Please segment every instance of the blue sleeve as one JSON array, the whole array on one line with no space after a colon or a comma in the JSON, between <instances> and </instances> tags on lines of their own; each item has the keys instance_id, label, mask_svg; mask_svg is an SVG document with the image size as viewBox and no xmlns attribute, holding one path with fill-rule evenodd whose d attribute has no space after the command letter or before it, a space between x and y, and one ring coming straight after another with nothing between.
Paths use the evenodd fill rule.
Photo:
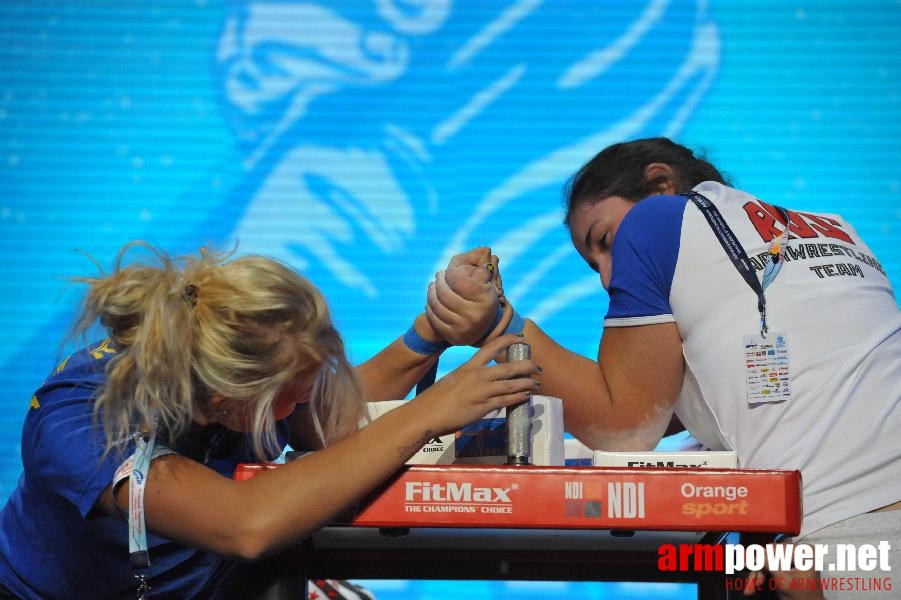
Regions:
<instances>
[{"instance_id":1,"label":"blue sleeve","mask_svg":"<svg viewBox=\"0 0 901 600\"><path fill-rule=\"evenodd\" d=\"M65 370L51 378L36 392L23 429L22 452L24 465L27 471L51 491L77 507L82 516L86 516L105 488L111 484L113 475L124 457L122 453L114 451L104 455L104 441L102 429L94 422L93 409L94 396L103 378L101 365L106 361L97 361L93 364L77 365Z\"/></svg>"},{"instance_id":2,"label":"blue sleeve","mask_svg":"<svg viewBox=\"0 0 901 600\"><path fill-rule=\"evenodd\" d=\"M687 198L680 196L654 196L637 203L627 214L618 228L611 251L612 273L609 289L609 309L605 320L663 316L672 314L669 299L679 252L682 224Z\"/></svg>"}]
</instances>

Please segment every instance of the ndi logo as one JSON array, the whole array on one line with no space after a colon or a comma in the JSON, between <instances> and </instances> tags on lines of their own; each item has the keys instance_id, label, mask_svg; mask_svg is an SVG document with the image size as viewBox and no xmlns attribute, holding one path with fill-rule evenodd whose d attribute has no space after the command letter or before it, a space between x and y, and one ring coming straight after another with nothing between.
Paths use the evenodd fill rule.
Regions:
<instances>
[{"instance_id":1,"label":"ndi logo","mask_svg":"<svg viewBox=\"0 0 901 600\"><path fill-rule=\"evenodd\" d=\"M622 481L624 482L607 482L606 497L607 517L613 519L642 519L646 516L645 501L645 482ZM600 489L586 493L586 487L584 481L566 481L564 488L564 496L567 503L567 516L584 516L601 517L602 499ZM588 498L589 502L581 502Z\"/></svg>"},{"instance_id":2,"label":"ndi logo","mask_svg":"<svg viewBox=\"0 0 901 600\"><path fill-rule=\"evenodd\" d=\"M640 519L645 517L645 484L641 482L609 482L607 493L607 510L609 518Z\"/></svg>"},{"instance_id":3,"label":"ndi logo","mask_svg":"<svg viewBox=\"0 0 901 600\"><path fill-rule=\"evenodd\" d=\"M565 483L565 499L584 499L584 483L581 481L569 481Z\"/></svg>"}]
</instances>

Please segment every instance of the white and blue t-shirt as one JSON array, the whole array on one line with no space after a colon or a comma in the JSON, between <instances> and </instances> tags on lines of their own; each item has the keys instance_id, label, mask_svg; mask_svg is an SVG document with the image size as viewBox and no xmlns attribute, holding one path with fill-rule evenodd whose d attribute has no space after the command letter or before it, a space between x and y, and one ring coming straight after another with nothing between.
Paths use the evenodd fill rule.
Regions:
<instances>
[{"instance_id":1,"label":"white and blue t-shirt","mask_svg":"<svg viewBox=\"0 0 901 600\"><path fill-rule=\"evenodd\" d=\"M853 228L839 216L789 210L790 234L779 274L765 292L769 329L787 336L791 388L790 399L779 402L750 402L746 390L746 358L742 340L761 329L757 295L737 270L698 207L685 196L655 196L637 203L622 220L613 243L609 310L603 325L613 327L675 322L682 338L686 370L675 412L692 435L708 448L736 450L741 468L800 469L804 487L804 518L802 535L901 499L901 312L882 266ZM716 206L746 252L759 278L769 257L770 241L784 229L776 208L746 193L710 181L694 188Z\"/></svg>"}]
</instances>

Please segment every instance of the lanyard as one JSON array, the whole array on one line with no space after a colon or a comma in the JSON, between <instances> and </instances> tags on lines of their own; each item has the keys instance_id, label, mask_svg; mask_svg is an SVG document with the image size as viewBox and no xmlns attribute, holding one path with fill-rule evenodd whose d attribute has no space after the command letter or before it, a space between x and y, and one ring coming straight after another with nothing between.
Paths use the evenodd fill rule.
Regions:
<instances>
[{"instance_id":1,"label":"lanyard","mask_svg":"<svg viewBox=\"0 0 901 600\"><path fill-rule=\"evenodd\" d=\"M149 589L147 581L150 565L145 523L144 508L144 493L147 475L153 452L155 436L152 430L147 437L142 434L136 435L136 448L131 461L131 471L129 475L129 556L138 584L136 595L139 600L143 599Z\"/></svg>"},{"instance_id":2,"label":"lanyard","mask_svg":"<svg viewBox=\"0 0 901 600\"><path fill-rule=\"evenodd\" d=\"M776 278L783 263L783 257L789 229L789 217L784 208L776 207L785 222L785 230L770 243L770 258L764 270L763 281L758 280L753 266L747 254L717 208L708 198L694 191L690 191L683 194L699 208L735 267L757 296L760 316L760 327L761 337L766 338L768 327L766 316L766 306L765 289Z\"/></svg>"}]
</instances>

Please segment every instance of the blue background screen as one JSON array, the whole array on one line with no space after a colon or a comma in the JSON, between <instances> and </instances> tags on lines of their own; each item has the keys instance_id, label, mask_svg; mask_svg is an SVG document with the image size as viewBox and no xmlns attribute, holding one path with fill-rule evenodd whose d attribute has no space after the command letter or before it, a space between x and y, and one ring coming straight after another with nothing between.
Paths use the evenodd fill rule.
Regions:
<instances>
[{"instance_id":1,"label":"blue background screen","mask_svg":"<svg viewBox=\"0 0 901 600\"><path fill-rule=\"evenodd\" d=\"M487 244L499 255L507 294L520 313L534 319L565 346L595 357L607 299L596 276L577 258L562 224L562 189L568 176L603 146L626 139L664 134L701 151L740 187L771 203L795 209L842 213L867 240L897 288L901 282L901 4L894 0L832 1L722 0L558 1L346 0L339 2L194 0L142 2L5 0L0 6L0 468L0 502L8 496L20 474L19 429L33 390L56 362L80 295L65 278L96 272L86 253L106 267L124 242L141 238L177 255L207 243L280 257L306 274L326 293L354 362L363 361L403 332L423 306L427 283L455 252ZM630 587L626 584L525 584L485 582L471 593L496 597L693 597L691 586ZM382 598L399 589L404 598L445 597L437 583L372 583ZM441 363L445 371L468 357L468 350L453 350Z\"/></svg>"}]
</instances>

